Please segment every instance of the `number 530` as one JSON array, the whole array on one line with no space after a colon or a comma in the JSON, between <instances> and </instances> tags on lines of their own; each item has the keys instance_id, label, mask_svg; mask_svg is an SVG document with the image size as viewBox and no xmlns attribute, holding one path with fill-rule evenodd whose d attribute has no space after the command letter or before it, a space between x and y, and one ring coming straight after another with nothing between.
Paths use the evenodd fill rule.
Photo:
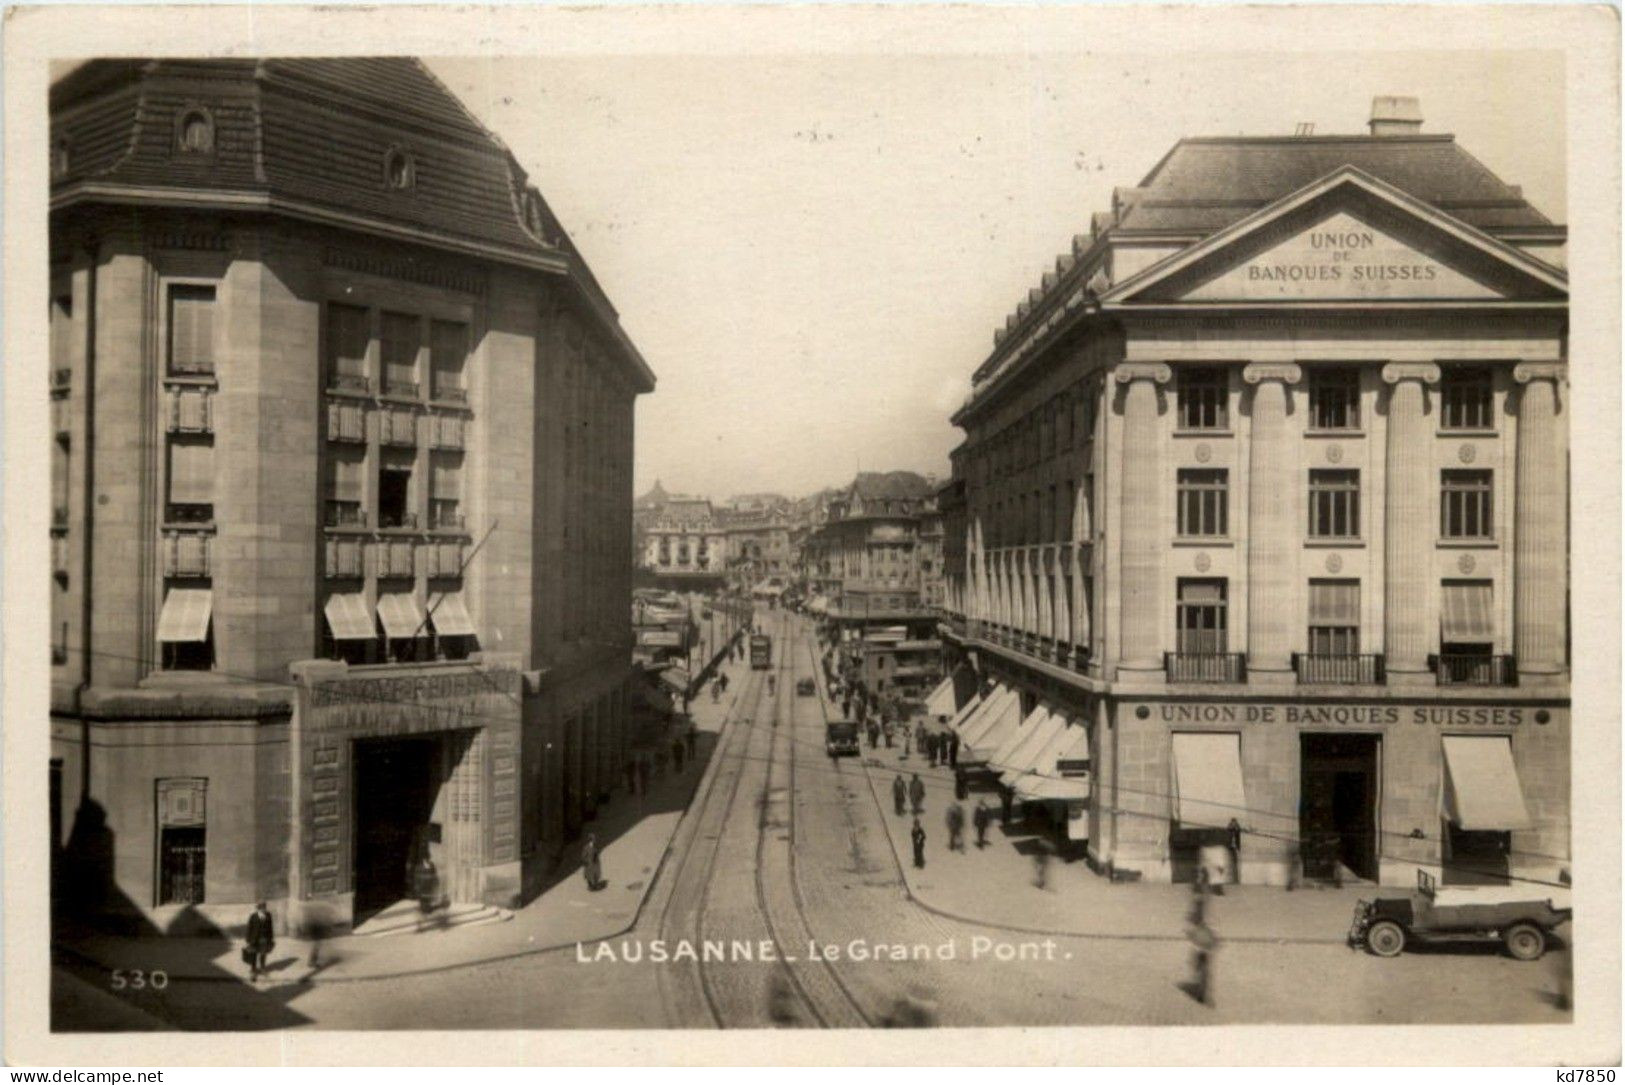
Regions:
<instances>
[{"instance_id":1,"label":"number 530","mask_svg":"<svg viewBox=\"0 0 1625 1085\"><path fill-rule=\"evenodd\" d=\"M116 969L111 972L111 987L115 990L141 990L149 988L156 990L164 990L168 984L168 974L161 970L146 971L138 969Z\"/></svg>"}]
</instances>

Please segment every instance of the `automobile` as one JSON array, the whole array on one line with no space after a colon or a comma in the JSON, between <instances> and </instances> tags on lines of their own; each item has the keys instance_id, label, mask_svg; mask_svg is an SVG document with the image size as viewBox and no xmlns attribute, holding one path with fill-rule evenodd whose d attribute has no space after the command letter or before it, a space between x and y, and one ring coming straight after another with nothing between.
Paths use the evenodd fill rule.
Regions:
<instances>
[{"instance_id":1,"label":"automobile","mask_svg":"<svg viewBox=\"0 0 1625 1085\"><path fill-rule=\"evenodd\" d=\"M814 679L810 678L803 678L797 681L796 691L799 696L813 696L816 692L816 687Z\"/></svg>"},{"instance_id":2,"label":"automobile","mask_svg":"<svg viewBox=\"0 0 1625 1085\"><path fill-rule=\"evenodd\" d=\"M858 724L854 721L847 720L831 721L826 724L826 752L831 758L846 755L855 756L859 754Z\"/></svg>"},{"instance_id":3,"label":"automobile","mask_svg":"<svg viewBox=\"0 0 1625 1085\"><path fill-rule=\"evenodd\" d=\"M1352 948L1366 948L1371 954L1388 959L1400 955L1409 943L1500 940L1512 958L1533 962L1544 954L1555 928L1573 916L1569 891L1530 884L1438 887L1433 875L1419 870L1417 888L1402 896L1385 896L1357 902L1348 941Z\"/></svg>"}]
</instances>

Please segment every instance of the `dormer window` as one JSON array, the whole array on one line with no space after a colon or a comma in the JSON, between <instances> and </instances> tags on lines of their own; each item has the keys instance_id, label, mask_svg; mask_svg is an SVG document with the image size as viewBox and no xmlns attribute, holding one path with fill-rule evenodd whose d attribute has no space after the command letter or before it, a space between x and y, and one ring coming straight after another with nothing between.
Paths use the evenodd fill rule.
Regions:
<instances>
[{"instance_id":1,"label":"dormer window","mask_svg":"<svg viewBox=\"0 0 1625 1085\"><path fill-rule=\"evenodd\" d=\"M215 138L213 118L208 111L200 107L194 107L184 110L180 116L177 127L177 144L179 152L186 155L213 155L215 147Z\"/></svg>"},{"instance_id":2,"label":"dormer window","mask_svg":"<svg viewBox=\"0 0 1625 1085\"><path fill-rule=\"evenodd\" d=\"M415 183L415 165L411 155L397 147L386 153L384 164L384 177L387 187L393 190L402 191L411 189Z\"/></svg>"},{"instance_id":3,"label":"dormer window","mask_svg":"<svg viewBox=\"0 0 1625 1085\"><path fill-rule=\"evenodd\" d=\"M68 139L64 136L53 141L51 157L51 179L60 179L66 176L69 170L71 162L71 148Z\"/></svg>"}]
</instances>

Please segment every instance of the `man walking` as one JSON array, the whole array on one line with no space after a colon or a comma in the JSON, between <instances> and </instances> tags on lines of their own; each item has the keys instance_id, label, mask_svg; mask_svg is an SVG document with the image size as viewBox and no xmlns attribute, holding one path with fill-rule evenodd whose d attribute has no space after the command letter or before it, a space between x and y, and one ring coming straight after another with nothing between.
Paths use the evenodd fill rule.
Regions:
<instances>
[{"instance_id":1,"label":"man walking","mask_svg":"<svg viewBox=\"0 0 1625 1085\"><path fill-rule=\"evenodd\" d=\"M979 799L973 814L973 820L977 835L977 846L980 850L986 846L986 834L991 818L991 813L986 804L985 800Z\"/></svg>"},{"instance_id":2,"label":"man walking","mask_svg":"<svg viewBox=\"0 0 1625 1085\"><path fill-rule=\"evenodd\" d=\"M963 851L963 844L962 839L964 824L964 812L959 803L955 802L949 805L946 816L947 826L949 837L949 847L951 851Z\"/></svg>"},{"instance_id":3,"label":"man walking","mask_svg":"<svg viewBox=\"0 0 1625 1085\"><path fill-rule=\"evenodd\" d=\"M266 958L274 947L273 921L265 902L260 901L247 921L245 954L248 958L251 970L251 981L257 983L260 976L266 969Z\"/></svg>"},{"instance_id":4,"label":"man walking","mask_svg":"<svg viewBox=\"0 0 1625 1085\"><path fill-rule=\"evenodd\" d=\"M955 793L956 800L964 800L968 798L968 777L964 770L957 767L954 768Z\"/></svg>"},{"instance_id":5,"label":"man walking","mask_svg":"<svg viewBox=\"0 0 1625 1085\"><path fill-rule=\"evenodd\" d=\"M909 796L912 803L913 813L917 815L923 812L923 805L925 797L925 786L917 773L913 773L909 786Z\"/></svg>"},{"instance_id":6,"label":"man walking","mask_svg":"<svg viewBox=\"0 0 1625 1085\"><path fill-rule=\"evenodd\" d=\"M871 720L868 725L867 733L871 750L877 749L879 740L879 725L875 722Z\"/></svg>"},{"instance_id":7,"label":"man walking","mask_svg":"<svg viewBox=\"0 0 1625 1085\"><path fill-rule=\"evenodd\" d=\"M948 757L950 766L957 769L957 756L959 749L960 741L957 733L949 732L947 740L948 742Z\"/></svg>"},{"instance_id":8,"label":"man walking","mask_svg":"<svg viewBox=\"0 0 1625 1085\"><path fill-rule=\"evenodd\" d=\"M595 892L602 889L607 884L602 878L601 861L594 834L588 833L582 848L582 866L584 878L589 890Z\"/></svg>"},{"instance_id":9,"label":"man walking","mask_svg":"<svg viewBox=\"0 0 1625 1085\"><path fill-rule=\"evenodd\" d=\"M910 834L913 848L914 867L919 868L925 868L924 848L926 835L917 816L914 820Z\"/></svg>"},{"instance_id":10,"label":"man walking","mask_svg":"<svg viewBox=\"0 0 1625 1085\"><path fill-rule=\"evenodd\" d=\"M937 767L938 757L938 741L937 736L933 733L928 733L926 740L926 744L929 763L932 768Z\"/></svg>"},{"instance_id":11,"label":"man walking","mask_svg":"<svg viewBox=\"0 0 1625 1085\"><path fill-rule=\"evenodd\" d=\"M907 796L907 788L900 775L894 777L892 789L896 814L900 816L904 815Z\"/></svg>"}]
</instances>

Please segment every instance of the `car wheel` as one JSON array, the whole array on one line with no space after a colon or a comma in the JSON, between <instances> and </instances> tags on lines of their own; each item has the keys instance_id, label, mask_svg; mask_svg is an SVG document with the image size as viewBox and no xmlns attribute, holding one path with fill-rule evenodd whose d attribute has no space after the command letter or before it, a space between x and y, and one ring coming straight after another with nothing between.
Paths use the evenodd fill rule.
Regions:
<instances>
[{"instance_id":1,"label":"car wheel","mask_svg":"<svg viewBox=\"0 0 1625 1085\"><path fill-rule=\"evenodd\" d=\"M1366 942L1370 952L1379 957L1390 958L1398 956L1404 950L1405 940L1405 932L1399 924L1390 920L1380 920L1371 925L1366 934Z\"/></svg>"},{"instance_id":2,"label":"car wheel","mask_svg":"<svg viewBox=\"0 0 1625 1085\"><path fill-rule=\"evenodd\" d=\"M1518 923L1504 933L1504 943L1510 955L1516 959L1524 961L1532 961L1541 957L1545 951L1546 941L1544 933L1538 926L1528 923Z\"/></svg>"}]
</instances>

